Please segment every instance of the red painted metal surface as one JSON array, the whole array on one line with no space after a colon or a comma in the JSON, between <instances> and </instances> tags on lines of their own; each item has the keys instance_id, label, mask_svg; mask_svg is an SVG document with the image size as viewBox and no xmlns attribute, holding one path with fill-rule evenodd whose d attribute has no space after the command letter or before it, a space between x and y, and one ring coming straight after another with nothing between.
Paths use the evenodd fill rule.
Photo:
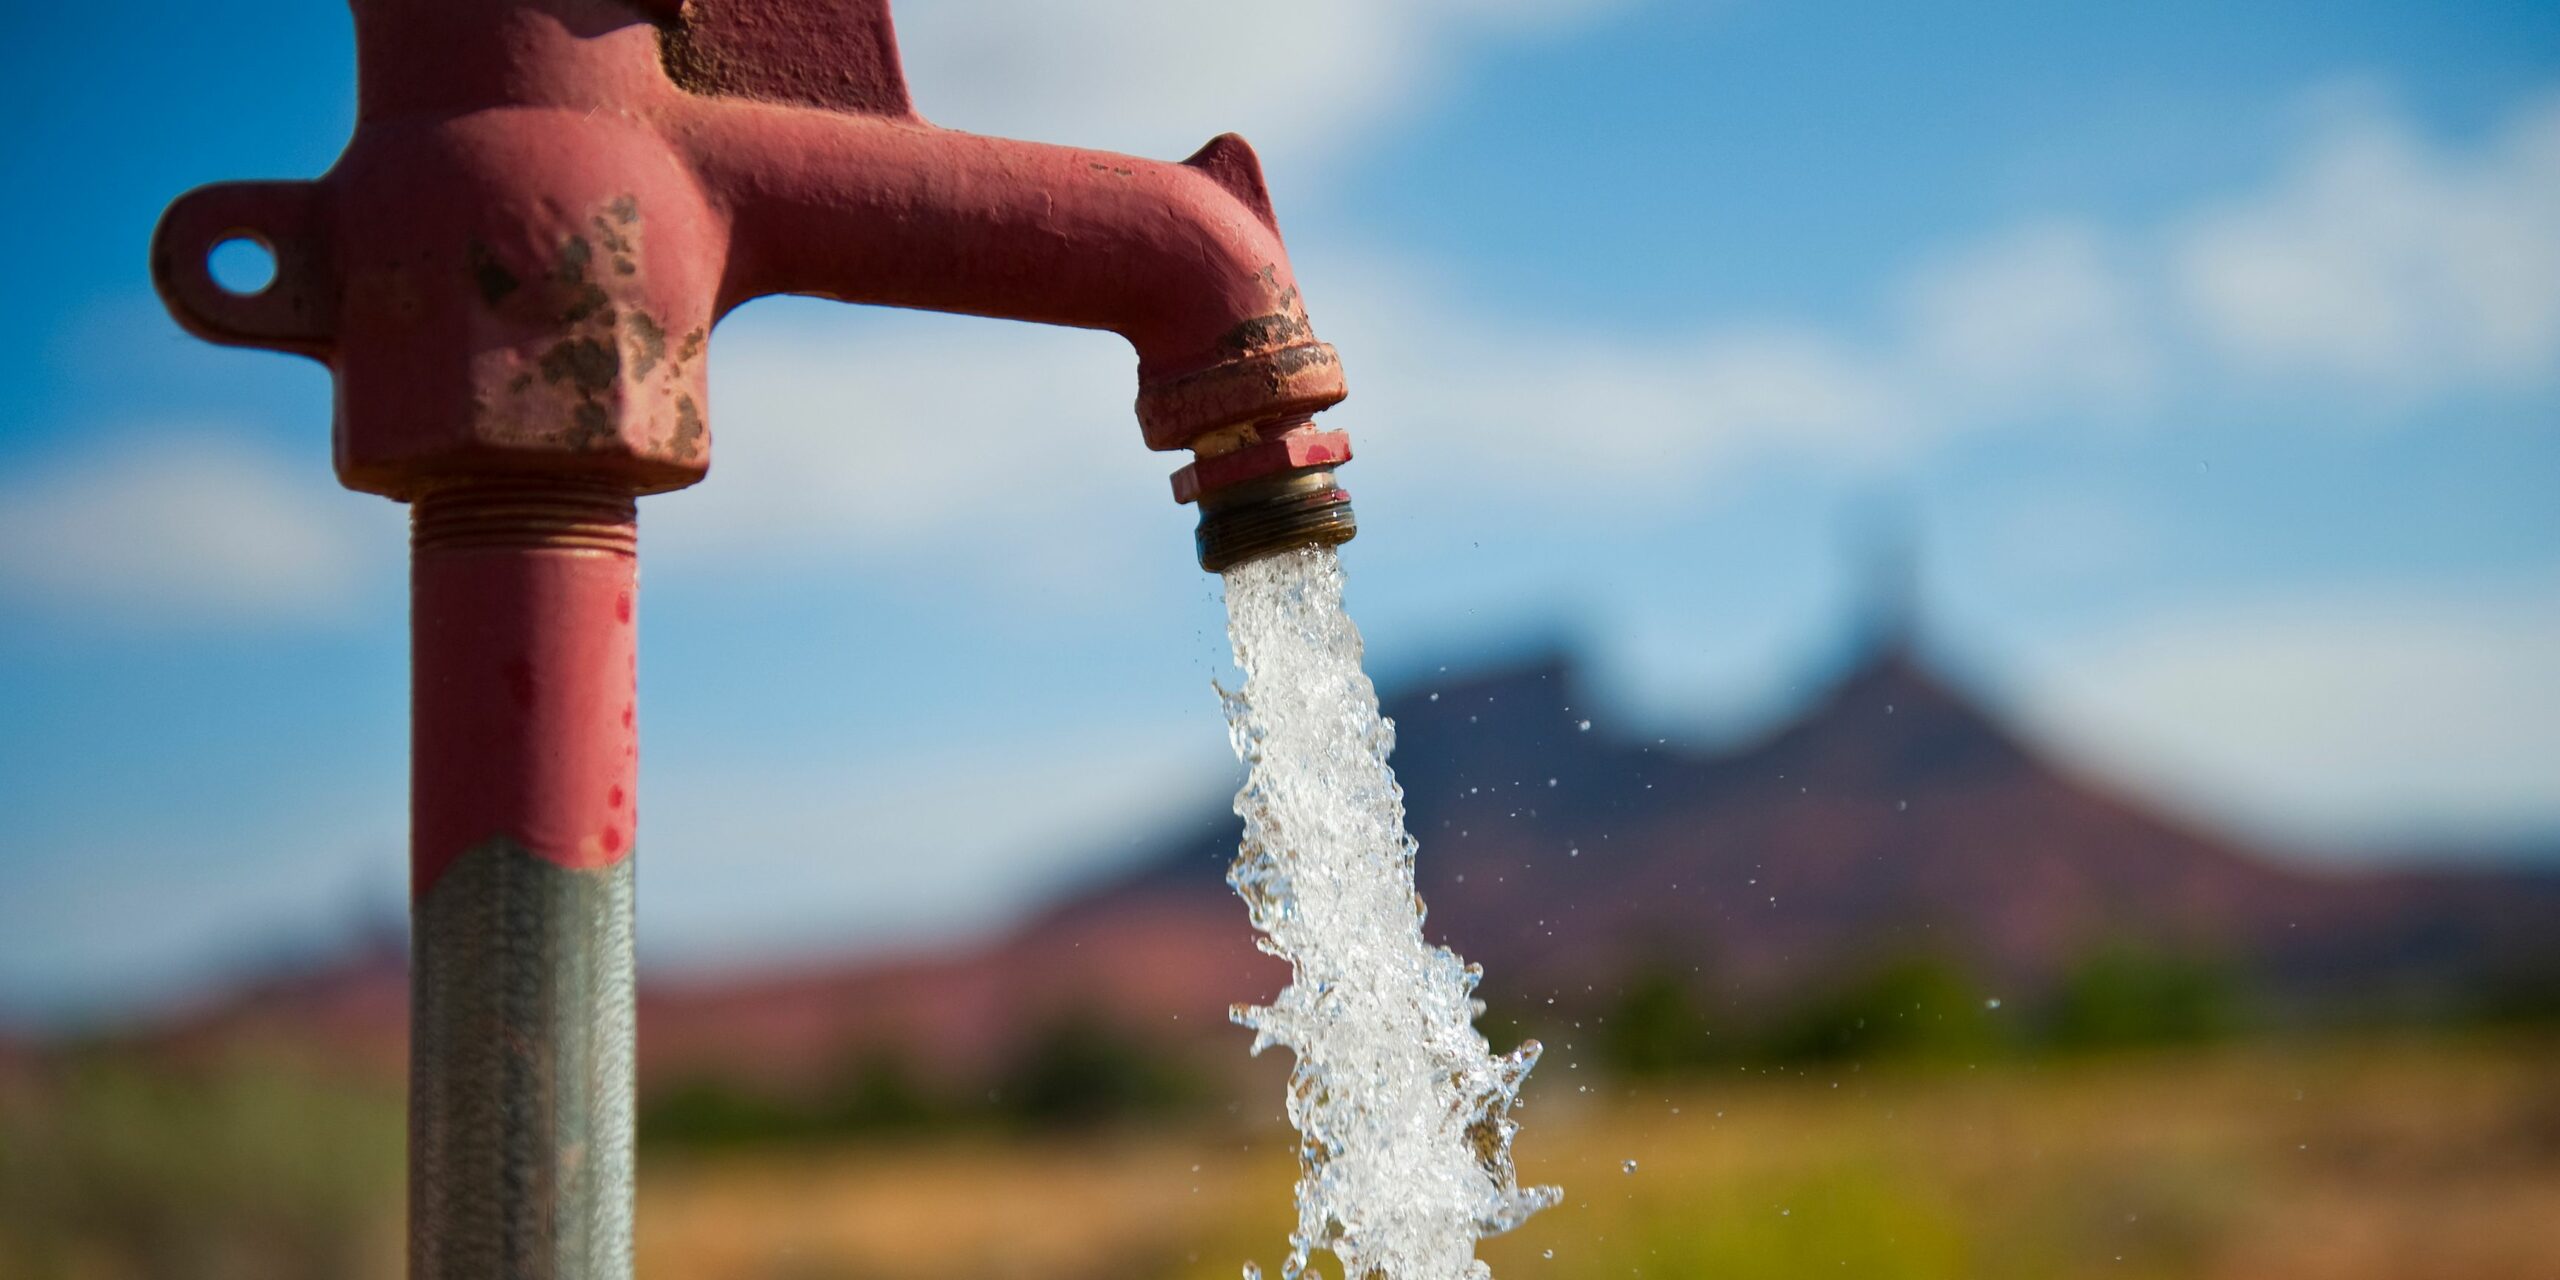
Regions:
<instances>
[{"instance_id":1,"label":"red painted metal surface","mask_svg":"<svg viewBox=\"0 0 2560 1280\"><path fill-rule=\"evenodd\" d=\"M684 486L709 465L704 346L718 316L751 298L781 292L1110 330L1128 337L1138 354L1138 413L1148 446L1175 450L1206 436L1304 417L1345 394L1333 349L1313 337L1251 148L1226 135L1181 164L964 134L926 124L909 107L884 0L699 0L634 7L605 0L357 0L359 126L338 166L316 183L216 184L173 204L154 241L153 270L175 315L200 337L316 356L338 376L338 469L349 486L405 499L452 477L534 472L607 480L643 494ZM280 259L276 286L252 298L223 293L204 269L211 248L234 235L265 241Z\"/></svg>"},{"instance_id":2,"label":"red painted metal surface","mask_svg":"<svg viewBox=\"0 0 2560 1280\"><path fill-rule=\"evenodd\" d=\"M1172 487L1177 503L1194 503L1205 494L1285 471L1332 466L1350 461L1352 454L1347 433L1321 430L1310 424L1292 428L1223 453L1204 455L1172 475Z\"/></svg>"},{"instance_id":3,"label":"red painted metal surface","mask_svg":"<svg viewBox=\"0 0 2560 1280\"><path fill-rule=\"evenodd\" d=\"M629 857L636 826L636 528L632 498L611 488L566 486L546 479L475 483L426 493L414 507L412 774L412 890L422 895L463 853L500 839L561 867L593 870Z\"/></svg>"}]
</instances>

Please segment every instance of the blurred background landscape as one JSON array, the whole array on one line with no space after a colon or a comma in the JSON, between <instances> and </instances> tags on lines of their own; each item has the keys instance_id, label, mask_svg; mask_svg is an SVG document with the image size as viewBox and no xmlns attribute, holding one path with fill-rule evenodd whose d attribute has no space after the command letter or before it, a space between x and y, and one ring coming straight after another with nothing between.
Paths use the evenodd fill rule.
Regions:
<instances>
[{"instance_id":1,"label":"blurred background landscape","mask_svg":"<svg viewBox=\"0 0 2560 1280\"><path fill-rule=\"evenodd\" d=\"M1345 356L1363 535L1345 554L1406 785L1432 932L1486 967L1487 1035L1548 1046L1521 1113L1523 1175L1568 1197L1486 1253L1502 1277L2560 1277L2560 311L2560 10L2526 5L2169 3L2122 11L1603 0L1317 0L1274 15L1141 0L1046 6L919 0L898 7L917 103L940 124L1173 156L1230 127L1260 146L1312 309ZM1277 1061L1254 1060L1224 1011L1281 985L1225 884L1235 779L1209 680L1228 677L1217 592L1127 415L1130 358L1117 339L785 300L747 307L715 339L713 479L644 505L641 1274L713 1277L1220 1277L1284 1251L1292 1157ZM30 121L0 143L25 302L0 320L0 1044L0 1275L105 1280L399 1274L405 985L405 582L400 510L334 486L319 368L193 344L150 298L141 253L159 208L198 181L321 172L351 125L348 24L333 6L103 4L30 13L3 54Z\"/></svg>"}]
</instances>

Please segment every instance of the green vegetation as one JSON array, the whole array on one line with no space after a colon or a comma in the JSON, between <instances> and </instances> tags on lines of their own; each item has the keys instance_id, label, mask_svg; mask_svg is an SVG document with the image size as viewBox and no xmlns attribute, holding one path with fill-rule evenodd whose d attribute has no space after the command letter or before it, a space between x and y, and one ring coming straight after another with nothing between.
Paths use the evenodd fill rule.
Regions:
<instances>
[{"instance_id":1,"label":"green vegetation","mask_svg":"<svg viewBox=\"0 0 2560 1280\"><path fill-rule=\"evenodd\" d=\"M1850 1164L1723 1187L1695 1187L1683 1196L1648 1195L1629 1207L1625 1230L1586 1246L1596 1257L1575 1268L1579 1274L1733 1278L1850 1275L1866 1280L1932 1280L1979 1277L1979 1242L1940 1189L1895 1178L1889 1170Z\"/></svg>"},{"instance_id":2,"label":"green vegetation","mask_svg":"<svg viewBox=\"0 0 2560 1280\"><path fill-rule=\"evenodd\" d=\"M1597 1046L1601 1059L1618 1071L1635 1077L1662 1077L1714 1060L1718 1049L1705 1016L1698 1006L1690 983L1671 969L1651 965L1631 976L1611 1011L1598 1024Z\"/></svg>"},{"instance_id":3,"label":"green vegetation","mask_svg":"<svg viewBox=\"0 0 2560 1280\"><path fill-rule=\"evenodd\" d=\"M2110 944L2093 951L2068 974L2050 1005L2044 1039L2053 1048L2078 1051L2196 1043L2225 1038L2243 1027L2242 994L2236 971L2206 958L2171 953L2130 944Z\"/></svg>"},{"instance_id":4,"label":"green vegetation","mask_svg":"<svg viewBox=\"0 0 2560 1280\"><path fill-rule=\"evenodd\" d=\"M1929 954L1898 957L1843 975L1790 1005L1714 1020L1700 1006L1696 978L1662 966L1640 969L1597 1014L1529 1016L1510 1008L1484 1018L1489 1038L1508 1044L1524 1036L1560 1038L1578 1015L1592 1019L1586 1035L1602 1065L1620 1076L1651 1080L1735 1066L1856 1062L1970 1064L1997 1059L2208 1043L2252 1028L2251 1004L2238 970L2205 956L2120 943L2096 947L2042 997L2000 1000L1960 965Z\"/></svg>"},{"instance_id":5,"label":"green vegetation","mask_svg":"<svg viewBox=\"0 0 2560 1280\"><path fill-rule=\"evenodd\" d=\"M1198 1077L1143 1040L1089 1013L1065 1015L1026 1041L989 1090L966 1095L928 1090L900 1057L876 1052L857 1057L824 1088L795 1093L709 1078L688 1081L658 1093L641 1112L638 1135L645 1146L667 1149L723 1149L778 1143L820 1143L848 1137L964 1130L1068 1129L1178 1113L1203 1100L1207 1089Z\"/></svg>"},{"instance_id":6,"label":"green vegetation","mask_svg":"<svg viewBox=\"0 0 2560 1280\"><path fill-rule=\"evenodd\" d=\"M1766 1055L1781 1061L1822 1061L1877 1058L1928 1061L1967 1061L2006 1051L2010 1037L2007 1024L1981 993L1981 986L1952 964L1924 956L1889 963L1812 999L1778 1020L1762 1042Z\"/></svg>"},{"instance_id":7,"label":"green vegetation","mask_svg":"<svg viewBox=\"0 0 2560 1280\"><path fill-rule=\"evenodd\" d=\"M956 1107L930 1097L916 1082L904 1060L890 1053L869 1053L852 1060L831 1085L798 1099L717 1078L693 1079L659 1092L645 1105L639 1120L639 1139L646 1146L706 1149L920 1131L953 1121Z\"/></svg>"},{"instance_id":8,"label":"green vegetation","mask_svg":"<svg viewBox=\"0 0 2560 1280\"><path fill-rule=\"evenodd\" d=\"M2493 974L2474 992L2471 1006L2463 1011L2473 1021L2486 1024L2531 1027L2560 1027L2560 957L2540 966L2517 965L2504 972Z\"/></svg>"},{"instance_id":9,"label":"green vegetation","mask_svg":"<svg viewBox=\"0 0 2560 1280\"><path fill-rule=\"evenodd\" d=\"M1119 1032L1097 1016L1078 1014L1062 1019L1031 1040L1009 1069L995 1099L1005 1115L1035 1128L1083 1127L1113 1120L1165 1114L1200 1100L1205 1092L1200 1082L1171 1063L1165 1055L1136 1038Z\"/></svg>"},{"instance_id":10,"label":"green vegetation","mask_svg":"<svg viewBox=\"0 0 2560 1280\"><path fill-rule=\"evenodd\" d=\"M202 1064L151 1065L108 1051L67 1054L22 1088L0 1088L0 1273L35 1280L75 1277L120 1280L327 1280L397 1273L403 1122L400 1092L284 1056L239 1052Z\"/></svg>"}]
</instances>

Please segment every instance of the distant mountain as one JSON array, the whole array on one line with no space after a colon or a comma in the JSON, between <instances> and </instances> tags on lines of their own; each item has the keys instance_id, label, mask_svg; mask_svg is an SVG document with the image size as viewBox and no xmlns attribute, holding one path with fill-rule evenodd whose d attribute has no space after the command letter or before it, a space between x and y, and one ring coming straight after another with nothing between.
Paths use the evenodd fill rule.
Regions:
<instances>
[{"instance_id":1,"label":"distant mountain","mask_svg":"<svg viewBox=\"0 0 2560 1280\"><path fill-rule=\"evenodd\" d=\"M1622 734L1594 706L1562 652L1405 691L1388 700L1432 932L1489 968L1486 995L1497 1004L1597 1008L1636 970L1681 974L1711 1008L1761 1008L1898 957L1929 955L1963 967L1990 992L2030 1001L2102 942L2210 957L2244 973L2284 1009L2330 1017L2445 1005L2472 991L2560 981L2560 873L2517 871L2321 871L2243 848L2056 768L1889 635L1801 715L1743 748L1702 753ZM1242 1047L1225 1009L1276 992L1286 971L1253 950L1242 907L1222 881L1238 828L1222 802L1205 799L1198 816L1161 835L1133 869L1053 904L992 945L900 959L813 965L749 979L647 983L641 1000L644 1079L746 1076L784 1085L827 1078L869 1053L893 1051L945 1078L986 1079L1029 1037L1070 1018L1098 1019L1135 1034ZM270 984L188 1018L184 1039L304 1023L319 1035L398 1040L398 980L377 959L352 980Z\"/></svg>"},{"instance_id":2,"label":"distant mountain","mask_svg":"<svg viewBox=\"0 0 2560 1280\"><path fill-rule=\"evenodd\" d=\"M2560 874L2513 871L2322 872L2245 849L2057 769L1889 636L1812 705L1763 739L1733 751L1695 753L1615 732L1561 652L1400 692L1388 701L1432 935L1487 965L1493 1002L1594 1007L1637 967L1692 974L1702 1000L1727 1008L1766 1005L1900 957L1926 954L1966 967L1991 991L2031 1000L2102 943L2210 957L2244 972L2287 1009L2333 1016L2449 1004L2474 987L2560 978ZM812 1062L832 1042L894 1043L942 1062L981 1070L1048 1019L1090 1013L1139 1031L1214 1033L1232 1051L1227 1005L1276 992L1286 970L1252 950L1242 907L1222 881L1238 827L1222 803L1160 837L1132 870L1054 904L991 948L909 964L817 970L764 982L665 992L644 1014L643 1040L661 1070L712 1072L770 1034L769 1062Z\"/></svg>"},{"instance_id":3,"label":"distant mountain","mask_svg":"<svg viewBox=\"0 0 2560 1280\"><path fill-rule=\"evenodd\" d=\"M272 968L157 1015L143 1033L163 1053L182 1060L212 1060L247 1046L294 1048L360 1072L395 1075L405 1069L408 959L405 931L374 926L341 950Z\"/></svg>"}]
</instances>

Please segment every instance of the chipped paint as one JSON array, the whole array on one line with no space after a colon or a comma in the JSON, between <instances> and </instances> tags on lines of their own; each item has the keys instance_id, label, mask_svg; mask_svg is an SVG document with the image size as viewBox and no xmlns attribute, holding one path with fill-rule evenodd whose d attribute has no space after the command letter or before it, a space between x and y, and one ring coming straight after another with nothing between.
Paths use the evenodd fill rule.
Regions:
<instances>
[{"instance_id":1,"label":"chipped paint","mask_svg":"<svg viewBox=\"0 0 2560 1280\"><path fill-rule=\"evenodd\" d=\"M645 378L665 355L665 332L645 311L632 312L630 329L634 350L633 370L635 377Z\"/></svg>"},{"instance_id":2,"label":"chipped paint","mask_svg":"<svg viewBox=\"0 0 2560 1280\"><path fill-rule=\"evenodd\" d=\"M517 366L475 402L477 436L515 451L556 450L569 455L625 455L698 471L704 454L705 426L699 406L707 325L694 325L673 345L645 279L644 210L636 197L624 193L594 208L533 273L542 287L525 296L516 284L522 267L508 265L476 241L468 258L482 304L511 324L528 315L551 333L539 346L513 359Z\"/></svg>"}]
</instances>

